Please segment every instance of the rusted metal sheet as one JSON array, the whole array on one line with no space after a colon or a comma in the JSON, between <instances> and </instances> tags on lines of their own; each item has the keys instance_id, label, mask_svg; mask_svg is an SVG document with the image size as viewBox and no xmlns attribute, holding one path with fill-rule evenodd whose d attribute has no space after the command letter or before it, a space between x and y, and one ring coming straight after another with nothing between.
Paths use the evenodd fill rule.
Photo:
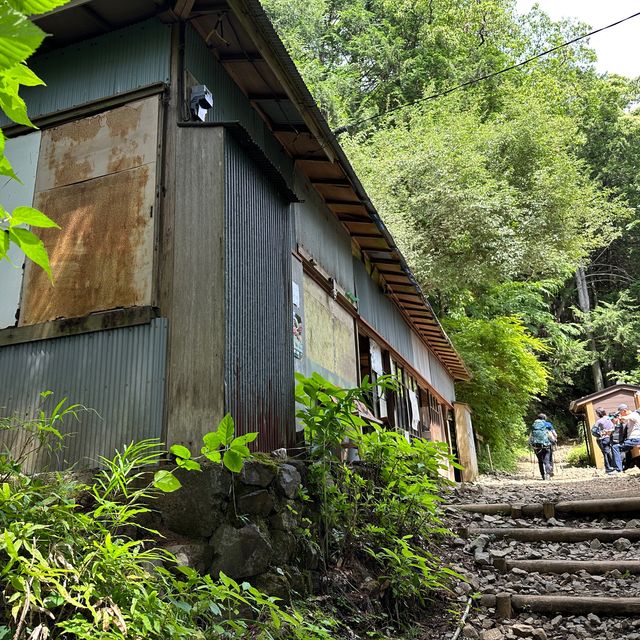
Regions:
<instances>
[{"instance_id":1,"label":"rusted metal sheet","mask_svg":"<svg viewBox=\"0 0 640 640\"><path fill-rule=\"evenodd\" d=\"M260 435L255 445L261 450L268 451L293 444L295 437L294 402L293 314L291 295L291 238L290 207L256 164L251 161L229 133L225 131L225 310L225 407L234 417L239 432L258 431Z\"/></svg>"},{"instance_id":2,"label":"rusted metal sheet","mask_svg":"<svg viewBox=\"0 0 640 640\"><path fill-rule=\"evenodd\" d=\"M49 252L54 284L50 283L45 273L30 262L26 265L19 325L35 324L59 318L80 317L92 312L151 304L153 249L153 213L156 179L155 167L157 134L158 98L154 97L44 132L36 180L37 189L34 204L57 222L62 229L46 229L40 235Z\"/></svg>"},{"instance_id":3,"label":"rusted metal sheet","mask_svg":"<svg viewBox=\"0 0 640 640\"><path fill-rule=\"evenodd\" d=\"M152 97L92 116L51 128L43 132L35 189L37 193L149 164L155 163L157 150L158 97Z\"/></svg>"}]
</instances>

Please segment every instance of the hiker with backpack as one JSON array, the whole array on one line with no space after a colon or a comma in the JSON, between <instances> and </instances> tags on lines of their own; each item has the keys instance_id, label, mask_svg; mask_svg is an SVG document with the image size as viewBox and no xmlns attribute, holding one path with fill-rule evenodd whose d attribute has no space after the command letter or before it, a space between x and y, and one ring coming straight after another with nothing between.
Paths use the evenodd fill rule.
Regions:
<instances>
[{"instance_id":1,"label":"hiker with backpack","mask_svg":"<svg viewBox=\"0 0 640 640\"><path fill-rule=\"evenodd\" d=\"M543 480L550 479L553 475L552 447L557 439L556 433L546 415L541 412L533 423L531 429L529 440L529 444L533 449L538 460L541 476Z\"/></svg>"}]
</instances>

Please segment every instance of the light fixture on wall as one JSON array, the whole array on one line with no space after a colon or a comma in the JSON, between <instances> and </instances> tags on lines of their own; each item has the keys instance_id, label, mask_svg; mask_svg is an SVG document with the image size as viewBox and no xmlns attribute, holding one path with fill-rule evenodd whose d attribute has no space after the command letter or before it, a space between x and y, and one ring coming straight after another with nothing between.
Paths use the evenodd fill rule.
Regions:
<instances>
[{"instance_id":1,"label":"light fixture on wall","mask_svg":"<svg viewBox=\"0 0 640 640\"><path fill-rule=\"evenodd\" d=\"M191 87L190 110L192 117L196 120L203 122L205 121L207 113L213 106L213 98L212 94L205 85L195 85Z\"/></svg>"}]
</instances>

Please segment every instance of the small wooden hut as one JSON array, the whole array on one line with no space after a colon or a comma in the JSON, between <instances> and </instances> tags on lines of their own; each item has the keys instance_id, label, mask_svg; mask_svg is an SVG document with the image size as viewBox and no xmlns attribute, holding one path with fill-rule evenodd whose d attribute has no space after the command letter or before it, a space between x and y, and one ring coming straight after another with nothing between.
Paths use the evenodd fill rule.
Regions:
<instances>
[{"instance_id":1,"label":"small wooden hut","mask_svg":"<svg viewBox=\"0 0 640 640\"><path fill-rule=\"evenodd\" d=\"M591 426L596 422L597 418L595 411L597 407L602 407L610 413L615 413L619 405L623 403L628 405L631 410L640 408L640 385L626 384L617 384L578 399L571 402L569 407L572 413L582 417L586 425L586 443L591 462L598 468L604 468L603 457L595 439L591 433Z\"/></svg>"}]
</instances>

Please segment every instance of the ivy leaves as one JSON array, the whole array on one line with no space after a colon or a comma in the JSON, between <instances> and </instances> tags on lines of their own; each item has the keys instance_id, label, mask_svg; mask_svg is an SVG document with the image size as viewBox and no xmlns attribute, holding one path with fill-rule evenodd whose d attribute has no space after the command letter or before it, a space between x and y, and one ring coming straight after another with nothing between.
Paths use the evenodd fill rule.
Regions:
<instances>
[{"instance_id":1,"label":"ivy leaves","mask_svg":"<svg viewBox=\"0 0 640 640\"><path fill-rule=\"evenodd\" d=\"M242 469L244 461L252 455L247 445L257 439L258 433L252 432L235 437L235 425L231 414L226 414L214 431L209 432L203 436L203 445L200 451L203 457L217 464L222 463L230 472L239 473ZM192 457L191 451L183 445L175 444L170 449L170 453L175 456L177 467L189 471L201 471L201 464ZM164 492L173 492L181 487L180 480L169 470L159 470L154 476L153 484L158 489Z\"/></svg>"}]
</instances>

